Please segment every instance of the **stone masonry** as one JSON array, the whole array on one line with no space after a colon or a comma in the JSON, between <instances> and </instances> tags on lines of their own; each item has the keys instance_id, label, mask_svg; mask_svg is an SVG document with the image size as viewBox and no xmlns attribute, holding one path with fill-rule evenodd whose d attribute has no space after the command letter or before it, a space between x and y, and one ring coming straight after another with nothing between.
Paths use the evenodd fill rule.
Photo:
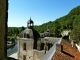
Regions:
<instances>
[{"instance_id":1,"label":"stone masonry","mask_svg":"<svg viewBox=\"0 0 80 60\"><path fill-rule=\"evenodd\" d=\"M8 8L8 0L0 0L0 60L7 60L6 56L7 58L7 54L6 45L7 41L7 20L8 12L7 14Z\"/></svg>"}]
</instances>

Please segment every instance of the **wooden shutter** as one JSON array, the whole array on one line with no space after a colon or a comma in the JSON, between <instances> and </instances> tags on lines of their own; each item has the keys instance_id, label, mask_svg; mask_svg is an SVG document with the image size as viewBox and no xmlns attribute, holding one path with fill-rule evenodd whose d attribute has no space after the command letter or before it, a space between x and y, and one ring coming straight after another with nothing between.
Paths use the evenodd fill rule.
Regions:
<instances>
[{"instance_id":1,"label":"wooden shutter","mask_svg":"<svg viewBox=\"0 0 80 60\"><path fill-rule=\"evenodd\" d=\"M23 60L26 60L26 55L23 55Z\"/></svg>"}]
</instances>

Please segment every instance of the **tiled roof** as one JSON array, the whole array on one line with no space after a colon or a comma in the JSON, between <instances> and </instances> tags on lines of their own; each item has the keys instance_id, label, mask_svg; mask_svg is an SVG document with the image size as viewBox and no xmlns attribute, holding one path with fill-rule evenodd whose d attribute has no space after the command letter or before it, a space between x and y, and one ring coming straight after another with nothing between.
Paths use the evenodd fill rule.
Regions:
<instances>
[{"instance_id":1,"label":"tiled roof","mask_svg":"<svg viewBox=\"0 0 80 60\"><path fill-rule=\"evenodd\" d=\"M72 60L73 58L60 52L58 51L56 51L52 59L53 60Z\"/></svg>"},{"instance_id":2,"label":"tiled roof","mask_svg":"<svg viewBox=\"0 0 80 60\"><path fill-rule=\"evenodd\" d=\"M62 48L61 46L61 51L56 50L56 51L52 59L53 60L80 60L80 52L76 49L72 47L70 43L69 43L64 40L62 40L61 42Z\"/></svg>"}]
</instances>

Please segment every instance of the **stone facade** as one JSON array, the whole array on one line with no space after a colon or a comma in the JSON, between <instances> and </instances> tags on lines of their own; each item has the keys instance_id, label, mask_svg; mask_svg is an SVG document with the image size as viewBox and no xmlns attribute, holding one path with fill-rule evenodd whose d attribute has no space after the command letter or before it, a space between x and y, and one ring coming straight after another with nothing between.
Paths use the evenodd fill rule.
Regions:
<instances>
[{"instance_id":1,"label":"stone facade","mask_svg":"<svg viewBox=\"0 0 80 60\"><path fill-rule=\"evenodd\" d=\"M23 60L23 56L25 55L27 57L24 59L29 60L41 60L45 54L45 50L41 50L33 49L34 41L33 39L23 38L17 37L18 41L18 58L19 60ZM23 50L23 44L26 43L26 50Z\"/></svg>"},{"instance_id":2,"label":"stone facade","mask_svg":"<svg viewBox=\"0 0 80 60\"><path fill-rule=\"evenodd\" d=\"M27 22L27 28L24 30L19 34L19 37L17 38L18 39L18 58L19 60L41 60L45 54L47 53L48 50L52 47L53 44L55 43L55 41L54 38L49 38L49 37L47 37L45 38L40 36L40 34L33 27L34 26L34 22L31 20L31 17L30 20L28 20L28 22ZM45 36L47 36L50 35L50 31L48 27L47 30L45 33L49 33L48 35ZM24 50L24 47L25 47L25 50ZM53 40L54 40L54 41ZM25 47L26 46L26 47Z\"/></svg>"},{"instance_id":3,"label":"stone facade","mask_svg":"<svg viewBox=\"0 0 80 60\"><path fill-rule=\"evenodd\" d=\"M38 32L34 29L33 28L33 20L32 22L31 17L27 24L28 26L27 27L29 28L27 28L19 34L18 43L18 59L21 60L43 60L41 59L46 60L44 59L48 60L52 58L52 57L55 53L56 49L59 51L61 51L62 48L59 48L63 46L61 45L57 45L58 48L56 48L56 44L60 44L60 43L62 39L60 38L49 37L51 36L49 35L50 33L50 31L48 27L46 32L49 33L48 35L47 35L43 37L40 36Z\"/></svg>"},{"instance_id":4,"label":"stone facade","mask_svg":"<svg viewBox=\"0 0 80 60\"><path fill-rule=\"evenodd\" d=\"M45 51L44 50L40 51L38 50L34 50L33 55L34 55L34 59L32 60L42 60L43 56L45 55Z\"/></svg>"},{"instance_id":5,"label":"stone facade","mask_svg":"<svg viewBox=\"0 0 80 60\"><path fill-rule=\"evenodd\" d=\"M23 38L19 38L18 41L18 58L19 60L23 60L24 58L23 56L25 55L27 57L24 59L28 60L33 60L33 44L34 40L32 39ZM25 45L26 49L24 51L23 47L24 49L24 43L26 43L26 47Z\"/></svg>"},{"instance_id":6,"label":"stone facade","mask_svg":"<svg viewBox=\"0 0 80 60\"><path fill-rule=\"evenodd\" d=\"M0 60L6 60L7 54L7 44L6 46L7 42L6 39L7 41L7 20L8 12L7 14L8 8L8 0L0 0L0 42L1 40L0 45Z\"/></svg>"}]
</instances>

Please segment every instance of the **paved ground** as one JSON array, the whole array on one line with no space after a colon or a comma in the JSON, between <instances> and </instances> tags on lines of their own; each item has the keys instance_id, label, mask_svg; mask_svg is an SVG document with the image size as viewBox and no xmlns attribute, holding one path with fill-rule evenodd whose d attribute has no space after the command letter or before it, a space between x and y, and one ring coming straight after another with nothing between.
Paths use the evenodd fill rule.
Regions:
<instances>
[{"instance_id":1,"label":"paved ground","mask_svg":"<svg viewBox=\"0 0 80 60\"><path fill-rule=\"evenodd\" d=\"M18 59L17 54L17 52L14 53L9 56L8 57L16 59Z\"/></svg>"}]
</instances>

